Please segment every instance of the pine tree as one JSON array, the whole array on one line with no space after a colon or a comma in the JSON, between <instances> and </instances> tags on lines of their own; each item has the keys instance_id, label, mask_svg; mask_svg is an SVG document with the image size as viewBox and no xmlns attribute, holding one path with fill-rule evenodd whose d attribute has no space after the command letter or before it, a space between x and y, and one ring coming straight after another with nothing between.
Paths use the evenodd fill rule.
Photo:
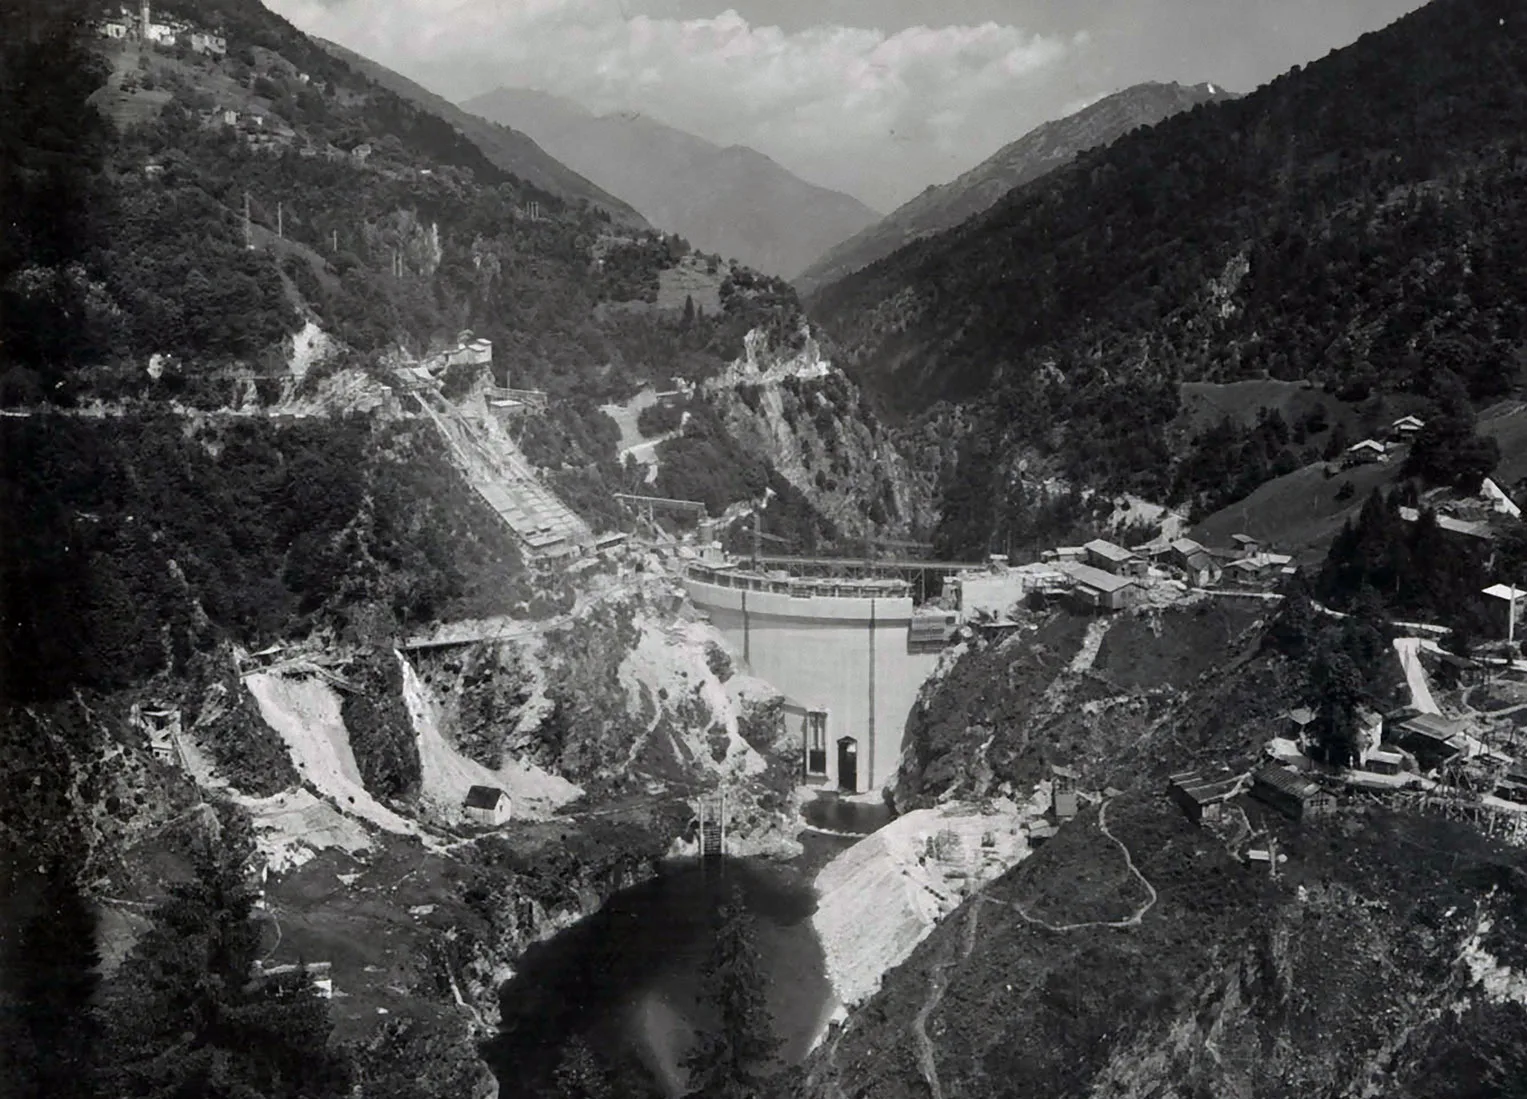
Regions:
<instances>
[{"instance_id":1,"label":"pine tree","mask_svg":"<svg viewBox=\"0 0 1527 1099\"><path fill-rule=\"evenodd\" d=\"M1311 678L1317 700L1316 742L1319 752L1326 762L1339 765L1349 765L1355 757L1358 749L1356 734L1356 710L1364 696L1362 676L1352 658L1344 651L1328 645L1317 652Z\"/></svg>"},{"instance_id":2,"label":"pine tree","mask_svg":"<svg viewBox=\"0 0 1527 1099\"><path fill-rule=\"evenodd\" d=\"M758 947L755 919L745 905L740 889L735 887L717 909L715 935L703 972L705 1001L711 1009L714 1025L697 1036L697 1043L684 1062L693 1092L707 1099L746 1099L757 1094L780 1042L774 1035L766 997L769 982Z\"/></svg>"},{"instance_id":3,"label":"pine tree","mask_svg":"<svg viewBox=\"0 0 1527 1099\"><path fill-rule=\"evenodd\" d=\"M554 1085L550 1099L611 1099L613 1092L604 1069L586 1040L580 1035L575 1035L564 1046L559 1063L554 1073Z\"/></svg>"},{"instance_id":4,"label":"pine tree","mask_svg":"<svg viewBox=\"0 0 1527 1099\"><path fill-rule=\"evenodd\" d=\"M179 1095L313 1099L344 1094L345 1082L340 1062L327 1048L331 1026L326 1006L303 980L288 988L251 979L260 948L260 929L252 918L254 898L245 875L253 847L249 823L230 807L219 807L221 830L197 853L194 879L172 887L170 897L154 913L154 925L136 945L113 982L108 1002L110 1026L110 1091L117 1096Z\"/></svg>"},{"instance_id":5,"label":"pine tree","mask_svg":"<svg viewBox=\"0 0 1527 1099\"><path fill-rule=\"evenodd\" d=\"M15 1074L16 1095L34 1095L41 1099L79 1099L96 1094L96 1063L99 1022L93 1001L99 984L95 918L79 889L77 867L71 859L57 858L48 866L35 911L21 926L13 957L17 999L15 1024L2 1039L9 1047L6 1072Z\"/></svg>"}]
</instances>

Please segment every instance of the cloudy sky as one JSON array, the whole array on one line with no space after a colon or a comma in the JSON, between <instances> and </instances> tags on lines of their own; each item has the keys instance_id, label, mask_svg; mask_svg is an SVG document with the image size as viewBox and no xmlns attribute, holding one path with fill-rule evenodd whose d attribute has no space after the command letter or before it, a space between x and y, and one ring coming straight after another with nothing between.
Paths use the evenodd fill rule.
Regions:
<instances>
[{"instance_id":1,"label":"cloudy sky","mask_svg":"<svg viewBox=\"0 0 1527 1099\"><path fill-rule=\"evenodd\" d=\"M597 111L637 110L722 144L748 144L806 178L853 194L884 212L931 184L946 181L1043 121L1063 115L1113 91L1144 80L1207 81L1246 92L1297 63L1307 63L1421 5L1416 0L710 0L265 0L299 27L372 57L456 101L502 85L535 88L572 98Z\"/></svg>"}]
</instances>

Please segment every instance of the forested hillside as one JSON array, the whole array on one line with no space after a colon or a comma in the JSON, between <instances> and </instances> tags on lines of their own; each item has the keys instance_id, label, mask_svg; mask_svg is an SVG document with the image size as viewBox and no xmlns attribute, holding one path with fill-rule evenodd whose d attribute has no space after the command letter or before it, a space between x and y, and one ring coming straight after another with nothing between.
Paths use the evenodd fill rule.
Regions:
<instances>
[{"instance_id":1,"label":"forested hillside","mask_svg":"<svg viewBox=\"0 0 1527 1099\"><path fill-rule=\"evenodd\" d=\"M647 228L646 220L626 202L594 185L548 153L526 134L469 112L384 66L332 42L320 41L323 48L376 83L449 123L480 148L495 165L539 187L575 200L584 200L611 213L617 221L634 228Z\"/></svg>"},{"instance_id":2,"label":"forested hillside","mask_svg":"<svg viewBox=\"0 0 1527 1099\"><path fill-rule=\"evenodd\" d=\"M1083 151L1104 146L1136 128L1151 125L1198 104L1234 98L1234 94L1210 84L1189 86L1173 83L1145 83L1116 92L1068 116L1042 124L950 182L927 189L874 224L826 251L793 281L806 294L864 268L914 240L952 227L991 208L1008 192L1064 166Z\"/></svg>"},{"instance_id":3,"label":"forested hillside","mask_svg":"<svg viewBox=\"0 0 1527 1099\"><path fill-rule=\"evenodd\" d=\"M524 428L523 445L569 502L589 520L607 524L618 515L609 492L625 487L611 424L598 407L673 376L705 379L740 353L745 333L758 326L778 336L797 331L801 308L790 286L737 265L698 257L684 239L622 225L605 209L507 171L515 160L496 139L509 132L480 121L465 134L424 95L405 99L329 53L252 0L171 3L154 10L224 30L230 50L224 58L98 37L88 18L99 4L57 10L41 4L0 71L6 106L0 123L7 233L0 243L0 401L13 405L172 400L211 411L257 396L265 404L293 379L293 336L317 327L338 345L305 384L341 367L374 371L381 358L452 344L463 328L492 340L500 383L546 390L552 410ZM678 266L716 287L710 310L674 294Z\"/></svg>"},{"instance_id":4,"label":"forested hillside","mask_svg":"<svg viewBox=\"0 0 1527 1099\"><path fill-rule=\"evenodd\" d=\"M437 620L511 614L532 629L574 603L566 573L525 561L509 528L461 473L459 455L425 415L376 400L392 360L454 344L465 327L491 339L501 381L548 391L548 414L519 424L521 450L574 509L608 514L620 478L615 427L598 406L675 375L705 378L738 354L748 331L798 332L801 312L791 288L736 265L710 271L714 308L687 307L669 272L693 250L681 239L639 229L514 167L429 110L372 83L251 0L162 0L153 12L226 34L227 57L99 35L93 24L104 4L29 0L0 6L0 682L0 1092L8 1097L478 1095L493 1084L472 1040L466 961L479 950L483 985L497 980L471 909L477 870L427 853L412 836L429 797L454 812L463 795L426 789L440 758L465 767L442 737L434 761L422 756L404 673L395 645ZM539 911L496 899L505 955L629 875L632 849L655 860L679 826L605 821L621 841L569 839L579 825L545 832L558 861L546 871L531 828L508 834L504 845L536 880ZM338 678L332 746L357 785L343 794L292 745L324 719L308 711L282 726L245 678L242 649L298 666L282 683L299 693ZM323 887L306 892L270 845L275 817L317 855ZM386 799L397 833L355 814L356 799ZM340 975L332 1002L307 988L321 962ZM384 869L372 902L351 886L366 869ZM261 897L264 871L289 898ZM419 891L406 902L396 884L412 877Z\"/></svg>"},{"instance_id":5,"label":"forested hillside","mask_svg":"<svg viewBox=\"0 0 1527 1099\"><path fill-rule=\"evenodd\" d=\"M1072 166L1012 193L988 214L912 246L822 292L812 304L867 387L907 413L941 400L976 403L957 473L947 481L967 496L945 508L946 543L969 548L989 538L1004 493L993 490L1018 455L1039 456L1074 480L1166 498L1175 473L1165 427L1177 415L1179 381L1309 377L1360 398L1370 389L1409 390L1440 399L1434 380L1456 374L1475 401L1515 391L1521 370L1527 303L1518 274L1527 256L1527 22L1508 0L1437 0L1410 16L1236 101L1201 106L1079 158Z\"/></svg>"},{"instance_id":6,"label":"forested hillside","mask_svg":"<svg viewBox=\"0 0 1527 1099\"><path fill-rule=\"evenodd\" d=\"M657 227L681 234L705 251L736 259L763 272L787 278L796 275L830 245L871 225L879 215L854 197L806 182L758 151L742 146L721 146L637 113L596 115L568 100L527 89L499 88L462 104L466 111L526 131L559 158L634 205Z\"/></svg>"},{"instance_id":7,"label":"forested hillside","mask_svg":"<svg viewBox=\"0 0 1527 1099\"><path fill-rule=\"evenodd\" d=\"M56 22L38 23L37 42L7 60L3 141L8 222L21 227L0 245L5 387L12 401L118 394L152 353L174 356L170 371L194 380L231 366L266 374L285 369L283 340L310 319L363 355L400 347L417 352L470 328L492 340L521 383L587 403L631 390L653 375L711 370L738 352L744 332L774 313L779 294L755 308L758 294L739 288L717 313L682 318L678 309L600 308L657 302L660 272L690 251L683 240L617 226L604 209L565 200L502 169L449 122L371 82L251 0L220 0L213 4L167 4L155 10L224 26L231 48L224 59L97 39L81 22L64 35Z\"/></svg>"}]
</instances>

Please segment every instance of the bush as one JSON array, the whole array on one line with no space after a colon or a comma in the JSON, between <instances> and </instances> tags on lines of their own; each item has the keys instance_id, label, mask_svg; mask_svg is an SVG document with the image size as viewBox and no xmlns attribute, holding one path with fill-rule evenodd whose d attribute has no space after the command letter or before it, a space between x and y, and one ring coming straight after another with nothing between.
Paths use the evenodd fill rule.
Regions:
<instances>
[{"instance_id":1,"label":"bush","mask_svg":"<svg viewBox=\"0 0 1527 1099\"><path fill-rule=\"evenodd\" d=\"M709 642L706 647L706 663L711 672L723 683L727 682L734 674L734 666L731 658L724 648L714 642Z\"/></svg>"},{"instance_id":2,"label":"bush","mask_svg":"<svg viewBox=\"0 0 1527 1099\"><path fill-rule=\"evenodd\" d=\"M650 439L679 429L683 422L685 411L685 406L677 402L661 401L642 409L638 416L637 426L642 435Z\"/></svg>"}]
</instances>

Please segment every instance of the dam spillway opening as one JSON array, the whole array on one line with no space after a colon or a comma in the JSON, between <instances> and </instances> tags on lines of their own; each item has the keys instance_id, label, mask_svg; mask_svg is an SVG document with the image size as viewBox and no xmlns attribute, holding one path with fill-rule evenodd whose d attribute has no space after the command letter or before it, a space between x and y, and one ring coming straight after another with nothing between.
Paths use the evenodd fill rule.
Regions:
<instances>
[{"instance_id":1,"label":"dam spillway opening","mask_svg":"<svg viewBox=\"0 0 1527 1099\"><path fill-rule=\"evenodd\" d=\"M956 625L955 615L916 607L910 582L897 578L805 578L746 570L728 562L690 565L684 583L690 597L740 656L749 673L773 685L785 698L786 729L801 745L802 783L849 795L874 794L887 788L899 768L907 717Z\"/></svg>"}]
</instances>

